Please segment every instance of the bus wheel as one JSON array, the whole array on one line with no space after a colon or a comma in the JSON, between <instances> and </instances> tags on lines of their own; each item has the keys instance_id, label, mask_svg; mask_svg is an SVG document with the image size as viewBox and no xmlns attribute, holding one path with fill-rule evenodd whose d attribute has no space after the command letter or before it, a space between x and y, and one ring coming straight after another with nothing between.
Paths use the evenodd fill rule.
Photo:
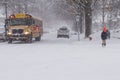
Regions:
<instances>
[{"instance_id":1,"label":"bus wheel","mask_svg":"<svg viewBox=\"0 0 120 80\"><path fill-rule=\"evenodd\" d=\"M27 41L28 43L32 43L32 34L28 36L28 40Z\"/></svg>"},{"instance_id":2,"label":"bus wheel","mask_svg":"<svg viewBox=\"0 0 120 80\"><path fill-rule=\"evenodd\" d=\"M41 36L35 38L36 41L40 41L41 40Z\"/></svg>"},{"instance_id":3,"label":"bus wheel","mask_svg":"<svg viewBox=\"0 0 120 80\"><path fill-rule=\"evenodd\" d=\"M9 44L12 43L12 39L8 39L8 42Z\"/></svg>"}]
</instances>

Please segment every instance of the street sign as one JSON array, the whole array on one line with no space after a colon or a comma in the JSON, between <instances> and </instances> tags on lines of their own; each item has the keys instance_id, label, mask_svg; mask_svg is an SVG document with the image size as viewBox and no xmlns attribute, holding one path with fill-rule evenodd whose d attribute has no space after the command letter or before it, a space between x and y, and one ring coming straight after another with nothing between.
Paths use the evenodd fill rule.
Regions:
<instances>
[{"instance_id":1,"label":"street sign","mask_svg":"<svg viewBox=\"0 0 120 80\"><path fill-rule=\"evenodd\" d=\"M80 15L76 15L76 24L78 31L78 41L80 41L80 29L79 31L80 28L79 27Z\"/></svg>"}]
</instances>

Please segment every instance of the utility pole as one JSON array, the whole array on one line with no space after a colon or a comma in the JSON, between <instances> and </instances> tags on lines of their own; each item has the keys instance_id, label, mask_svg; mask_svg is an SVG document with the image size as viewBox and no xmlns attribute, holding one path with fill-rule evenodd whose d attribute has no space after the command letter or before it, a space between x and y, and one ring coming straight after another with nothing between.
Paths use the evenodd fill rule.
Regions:
<instances>
[{"instance_id":1,"label":"utility pole","mask_svg":"<svg viewBox=\"0 0 120 80\"><path fill-rule=\"evenodd\" d=\"M5 10L6 18L7 20L7 13L8 15L7 8L7 1L5 0L5 4L4 2L5 6Z\"/></svg>"},{"instance_id":2,"label":"utility pole","mask_svg":"<svg viewBox=\"0 0 120 80\"><path fill-rule=\"evenodd\" d=\"M79 24L80 19L80 15L78 13L76 16L76 24L78 31L78 41L80 41L80 28L78 22Z\"/></svg>"},{"instance_id":3,"label":"utility pole","mask_svg":"<svg viewBox=\"0 0 120 80\"><path fill-rule=\"evenodd\" d=\"M5 4L4 2L5 8L5 13L6 17L5 22L5 37L6 35L5 39L6 37L6 41L7 39L6 33L7 35L7 26L6 21L8 17L7 15L8 15L7 9L8 9L7 5L8 7L7 3L8 5L7 0L5 0Z\"/></svg>"},{"instance_id":4,"label":"utility pole","mask_svg":"<svg viewBox=\"0 0 120 80\"><path fill-rule=\"evenodd\" d=\"M7 27L6 21L8 17L7 14L8 14L7 10L8 6L7 8L8 3L7 0L3 0L5 1L1 3L0 4L3 4L5 8L4 7L5 11L5 26L4 24L5 30L5 35L6 37ZM6 38L7 40L7 37Z\"/></svg>"},{"instance_id":5,"label":"utility pole","mask_svg":"<svg viewBox=\"0 0 120 80\"><path fill-rule=\"evenodd\" d=\"M112 3L113 5L113 0L109 3L109 27L108 27L110 30L112 25L111 24L112 16L112 11L113 7Z\"/></svg>"},{"instance_id":6,"label":"utility pole","mask_svg":"<svg viewBox=\"0 0 120 80\"><path fill-rule=\"evenodd\" d=\"M105 0L103 0L103 17L102 15L103 18L102 27L106 26L105 25Z\"/></svg>"},{"instance_id":7,"label":"utility pole","mask_svg":"<svg viewBox=\"0 0 120 80\"><path fill-rule=\"evenodd\" d=\"M80 41L80 33L82 33L82 4L80 2L78 5L78 14L76 14L76 24L78 31L77 29L78 33L78 41ZM80 24L80 25L79 26L79 24Z\"/></svg>"},{"instance_id":8,"label":"utility pole","mask_svg":"<svg viewBox=\"0 0 120 80\"><path fill-rule=\"evenodd\" d=\"M3 4L5 8L4 7L5 11L5 17L7 20L7 13L8 15L7 8L8 8L7 5L8 4L7 0L3 0L5 1L0 3L1 4Z\"/></svg>"}]
</instances>

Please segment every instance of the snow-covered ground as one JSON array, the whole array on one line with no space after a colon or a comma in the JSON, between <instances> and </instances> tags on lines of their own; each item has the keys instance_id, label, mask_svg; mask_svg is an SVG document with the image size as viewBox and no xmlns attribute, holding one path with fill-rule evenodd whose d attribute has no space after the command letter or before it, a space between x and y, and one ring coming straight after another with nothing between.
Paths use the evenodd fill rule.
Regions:
<instances>
[{"instance_id":1,"label":"snow-covered ground","mask_svg":"<svg viewBox=\"0 0 120 80\"><path fill-rule=\"evenodd\" d=\"M111 38L110 40L107 40L107 46L102 48L101 44L100 33L95 33L97 34L93 35L93 40L91 41L82 38L81 41L77 41L77 35L75 36L71 36L71 38L69 39L58 39L56 38L56 34L54 32L49 34L44 34L44 35L41 42L34 42L31 44L26 44L18 42L14 42L13 44L7 44L7 42L1 42L0 45L0 80L120 80L120 40L115 38Z\"/></svg>"}]
</instances>

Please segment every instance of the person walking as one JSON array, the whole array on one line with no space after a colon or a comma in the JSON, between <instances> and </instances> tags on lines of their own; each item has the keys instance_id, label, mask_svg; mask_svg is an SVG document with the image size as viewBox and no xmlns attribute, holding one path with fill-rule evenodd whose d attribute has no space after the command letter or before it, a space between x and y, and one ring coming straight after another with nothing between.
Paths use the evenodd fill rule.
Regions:
<instances>
[{"instance_id":1,"label":"person walking","mask_svg":"<svg viewBox=\"0 0 120 80\"><path fill-rule=\"evenodd\" d=\"M110 39L110 32L107 28L106 32L107 34L107 39Z\"/></svg>"},{"instance_id":2,"label":"person walking","mask_svg":"<svg viewBox=\"0 0 120 80\"><path fill-rule=\"evenodd\" d=\"M103 27L103 30L101 34L102 44L102 46L106 46L107 33L106 30L107 30L106 27Z\"/></svg>"}]
</instances>

